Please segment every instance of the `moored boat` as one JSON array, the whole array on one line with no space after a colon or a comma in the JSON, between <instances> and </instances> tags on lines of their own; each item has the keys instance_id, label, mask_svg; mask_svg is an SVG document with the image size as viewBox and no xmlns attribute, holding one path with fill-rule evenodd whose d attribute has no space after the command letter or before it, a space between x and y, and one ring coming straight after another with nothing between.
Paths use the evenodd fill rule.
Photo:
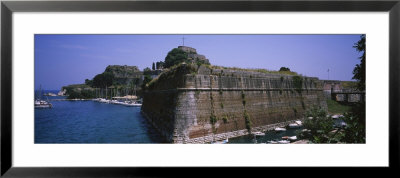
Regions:
<instances>
[{"instance_id":1,"label":"moored boat","mask_svg":"<svg viewBox=\"0 0 400 178\"><path fill-rule=\"evenodd\" d=\"M297 140L297 136L291 136L293 137L289 137L287 138L291 141L293 141Z\"/></svg>"},{"instance_id":2,"label":"moored boat","mask_svg":"<svg viewBox=\"0 0 400 178\"><path fill-rule=\"evenodd\" d=\"M48 98L47 101L41 99L42 97L42 93L41 84L40 86L39 92L39 96L36 100L35 98L34 104L34 108L52 108L52 104L48 101ZM47 99L47 96L46 97Z\"/></svg>"},{"instance_id":3,"label":"moored boat","mask_svg":"<svg viewBox=\"0 0 400 178\"><path fill-rule=\"evenodd\" d=\"M302 126L295 123L291 123L293 124L289 124L288 127L292 129L296 128L300 128Z\"/></svg>"},{"instance_id":4,"label":"moored boat","mask_svg":"<svg viewBox=\"0 0 400 178\"><path fill-rule=\"evenodd\" d=\"M286 131L286 130L287 129L283 128L278 127L278 128L273 129L277 132Z\"/></svg>"},{"instance_id":5,"label":"moored boat","mask_svg":"<svg viewBox=\"0 0 400 178\"><path fill-rule=\"evenodd\" d=\"M265 136L265 133L261 132L254 132L252 133L256 136Z\"/></svg>"},{"instance_id":6,"label":"moored boat","mask_svg":"<svg viewBox=\"0 0 400 178\"><path fill-rule=\"evenodd\" d=\"M46 101L42 100L35 100L35 105L34 103L35 108L52 108L52 104Z\"/></svg>"},{"instance_id":7,"label":"moored boat","mask_svg":"<svg viewBox=\"0 0 400 178\"><path fill-rule=\"evenodd\" d=\"M289 144L291 142L287 140L279 140L281 141L276 141L280 144Z\"/></svg>"}]
</instances>

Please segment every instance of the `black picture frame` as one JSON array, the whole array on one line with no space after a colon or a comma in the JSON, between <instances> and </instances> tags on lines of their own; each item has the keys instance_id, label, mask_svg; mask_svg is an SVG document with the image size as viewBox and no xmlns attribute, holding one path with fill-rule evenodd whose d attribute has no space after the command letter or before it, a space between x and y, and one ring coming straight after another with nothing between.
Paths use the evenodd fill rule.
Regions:
<instances>
[{"instance_id":1,"label":"black picture frame","mask_svg":"<svg viewBox=\"0 0 400 178\"><path fill-rule=\"evenodd\" d=\"M338 1L324 0L312 1L304 0L302 1L192 1L2 1L1 4L1 175L8 177L107 177L152 176L163 176L178 173L177 168L152 168L110 167L70 168L21 168L12 166L12 63L12 24L13 12L109 12L113 11L117 12L138 11L159 11L163 12L176 11L201 11L205 12L222 11L230 12L239 11L259 12L266 11L285 11L308 12L322 11L343 12L389 12L389 109L389 168L399 168L399 113L400 109L399 105L400 97L399 81L400 61L400 49L399 45L400 41L400 0L392 0L388 1L380 0L350 1ZM206 171L202 171L196 170L197 174L214 174Z\"/></svg>"}]
</instances>

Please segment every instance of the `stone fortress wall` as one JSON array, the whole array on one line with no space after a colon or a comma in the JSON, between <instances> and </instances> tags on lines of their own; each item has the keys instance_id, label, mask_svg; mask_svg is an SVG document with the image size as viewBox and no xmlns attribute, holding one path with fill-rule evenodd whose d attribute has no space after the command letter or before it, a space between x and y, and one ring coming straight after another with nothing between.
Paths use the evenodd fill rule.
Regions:
<instances>
[{"instance_id":1,"label":"stone fortress wall","mask_svg":"<svg viewBox=\"0 0 400 178\"><path fill-rule=\"evenodd\" d=\"M323 92L323 84L318 78L293 76L280 74L274 74L224 69L211 69L204 66L195 69L189 65L182 65L172 71L173 75L166 76L161 80L157 80L149 90L144 93L142 112L145 117L157 128L167 141L174 143L205 143L248 134L248 131L265 131L278 126L282 126L294 120L302 119L305 110L315 105L326 108L327 104Z\"/></svg>"}]
</instances>

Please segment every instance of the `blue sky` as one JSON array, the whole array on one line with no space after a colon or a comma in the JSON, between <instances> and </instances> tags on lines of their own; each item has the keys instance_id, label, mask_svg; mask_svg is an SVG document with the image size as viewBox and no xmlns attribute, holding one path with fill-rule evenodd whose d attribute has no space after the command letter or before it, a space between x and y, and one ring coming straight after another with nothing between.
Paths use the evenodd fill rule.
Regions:
<instances>
[{"instance_id":1,"label":"blue sky","mask_svg":"<svg viewBox=\"0 0 400 178\"><path fill-rule=\"evenodd\" d=\"M360 35L185 35L185 46L196 48L198 53L206 56L212 65L247 68L261 68L271 70L278 70L283 66L288 67L293 71L306 76L318 77L320 79L328 79L328 68L330 80L352 80L354 66L361 61L357 58L361 55L352 46L360 39ZM58 90L64 85L83 83L85 79L92 79L95 75L103 72L108 65L136 65L142 71L146 66L151 68L152 62L163 61L170 50L182 44L182 35L35 35L35 90L41 85L45 90Z\"/></svg>"}]
</instances>

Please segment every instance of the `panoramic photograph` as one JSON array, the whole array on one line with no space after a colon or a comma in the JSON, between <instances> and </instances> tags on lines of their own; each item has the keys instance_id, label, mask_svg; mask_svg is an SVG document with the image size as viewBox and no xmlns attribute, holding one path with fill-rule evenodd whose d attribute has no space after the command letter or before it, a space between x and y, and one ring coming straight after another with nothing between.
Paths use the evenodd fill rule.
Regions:
<instances>
[{"instance_id":1,"label":"panoramic photograph","mask_svg":"<svg viewBox=\"0 0 400 178\"><path fill-rule=\"evenodd\" d=\"M123 34L35 34L34 42L34 144L233 144L366 144L365 92L366 86L366 34L309 34L305 35L251 34L157 34Z\"/></svg>"}]
</instances>

